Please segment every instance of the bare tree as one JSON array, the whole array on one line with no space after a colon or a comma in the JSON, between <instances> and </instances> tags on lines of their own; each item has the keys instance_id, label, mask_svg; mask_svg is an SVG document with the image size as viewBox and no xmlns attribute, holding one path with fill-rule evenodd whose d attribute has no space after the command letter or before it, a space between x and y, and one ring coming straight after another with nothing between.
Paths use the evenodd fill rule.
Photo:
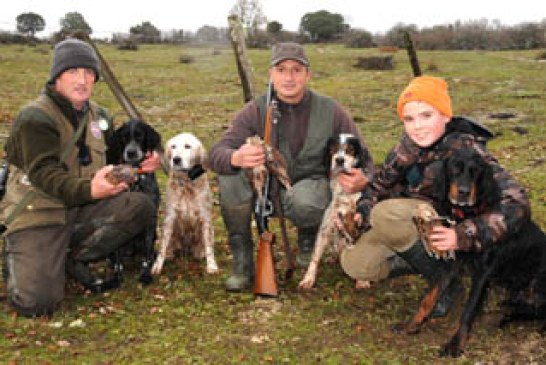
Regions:
<instances>
[{"instance_id":1,"label":"bare tree","mask_svg":"<svg viewBox=\"0 0 546 365\"><path fill-rule=\"evenodd\" d=\"M236 15L250 35L255 33L262 25L266 24L267 19L263 12L262 7L260 0L237 0L235 4L230 12L231 15Z\"/></svg>"}]
</instances>

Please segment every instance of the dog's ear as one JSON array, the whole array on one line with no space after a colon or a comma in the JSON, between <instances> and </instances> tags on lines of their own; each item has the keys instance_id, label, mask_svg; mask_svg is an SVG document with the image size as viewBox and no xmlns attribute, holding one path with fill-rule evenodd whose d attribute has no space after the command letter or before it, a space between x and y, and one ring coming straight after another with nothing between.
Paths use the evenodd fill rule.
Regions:
<instances>
[{"instance_id":1,"label":"dog's ear","mask_svg":"<svg viewBox=\"0 0 546 365\"><path fill-rule=\"evenodd\" d=\"M365 167L365 162L369 160L369 156L367 150L363 148L361 144L357 138L353 138L355 139L351 139L351 143L352 143L355 149L356 162L354 167L357 168L361 168Z\"/></svg>"},{"instance_id":2,"label":"dog's ear","mask_svg":"<svg viewBox=\"0 0 546 365\"><path fill-rule=\"evenodd\" d=\"M146 149L147 151L151 151L156 150L161 147L161 137L160 135L153 127L146 123L144 123L145 133L146 139L145 144L146 142Z\"/></svg>"},{"instance_id":3,"label":"dog's ear","mask_svg":"<svg viewBox=\"0 0 546 365\"><path fill-rule=\"evenodd\" d=\"M197 163L202 165L204 169L207 169L208 167L208 155L205 147L201 144L200 143L197 149Z\"/></svg>"},{"instance_id":4,"label":"dog's ear","mask_svg":"<svg viewBox=\"0 0 546 365\"><path fill-rule=\"evenodd\" d=\"M338 138L334 137L329 137L323 151L323 165L327 168L328 172L330 170L331 162L331 155L332 157L331 150L332 146L336 144Z\"/></svg>"},{"instance_id":5,"label":"dog's ear","mask_svg":"<svg viewBox=\"0 0 546 365\"><path fill-rule=\"evenodd\" d=\"M163 154L167 162L168 162L171 160L172 156L171 140L168 140L164 147L164 154Z\"/></svg>"},{"instance_id":6,"label":"dog's ear","mask_svg":"<svg viewBox=\"0 0 546 365\"><path fill-rule=\"evenodd\" d=\"M122 162L123 147L123 140L122 136L126 128L126 124L123 125L116 129L110 137L106 141L107 146L106 157L107 164L118 164Z\"/></svg>"},{"instance_id":7,"label":"dog's ear","mask_svg":"<svg viewBox=\"0 0 546 365\"><path fill-rule=\"evenodd\" d=\"M476 158L479 159L480 176L477 182L478 190L478 196L477 198L478 202L485 202L487 207L491 207L497 204L501 199L500 187L494 177L494 172L492 166L487 163L482 157L476 154Z\"/></svg>"},{"instance_id":8,"label":"dog's ear","mask_svg":"<svg viewBox=\"0 0 546 365\"><path fill-rule=\"evenodd\" d=\"M435 200L439 202L439 206L443 206L448 200L449 188L449 172L450 156L449 158L442 160L434 162L431 167L437 171L433 171L434 177L432 187L433 191L432 193Z\"/></svg>"}]
</instances>

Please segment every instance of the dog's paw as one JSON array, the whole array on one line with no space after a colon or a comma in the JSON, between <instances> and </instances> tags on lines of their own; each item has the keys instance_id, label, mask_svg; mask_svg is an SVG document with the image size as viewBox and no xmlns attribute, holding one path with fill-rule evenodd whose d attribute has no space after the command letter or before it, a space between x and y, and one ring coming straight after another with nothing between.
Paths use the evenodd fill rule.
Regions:
<instances>
[{"instance_id":1,"label":"dog's paw","mask_svg":"<svg viewBox=\"0 0 546 365\"><path fill-rule=\"evenodd\" d=\"M148 285L152 283L153 281L153 277L151 272L149 271L151 270L144 270L141 274L138 281L144 285Z\"/></svg>"},{"instance_id":2,"label":"dog's paw","mask_svg":"<svg viewBox=\"0 0 546 365\"><path fill-rule=\"evenodd\" d=\"M366 280L356 280L355 285L355 289L361 290L363 289L367 289L371 288L371 282Z\"/></svg>"},{"instance_id":3,"label":"dog's paw","mask_svg":"<svg viewBox=\"0 0 546 365\"><path fill-rule=\"evenodd\" d=\"M453 358L461 356L463 352L463 350L457 341L455 341L451 340L451 341L444 345L440 351L439 356L442 357L453 357Z\"/></svg>"},{"instance_id":4,"label":"dog's paw","mask_svg":"<svg viewBox=\"0 0 546 365\"><path fill-rule=\"evenodd\" d=\"M159 257L158 257L155 262L151 270L151 274L154 275L158 275L161 273L164 261L164 260Z\"/></svg>"},{"instance_id":5,"label":"dog's paw","mask_svg":"<svg viewBox=\"0 0 546 365\"><path fill-rule=\"evenodd\" d=\"M215 261L211 263L207 263L207 268L206 270L208 274L217 274L219 273L219 269Z\"/></svg>"},{"instance_id":6,"label":"dog's paw","mask_svg":"<svg viewBox=\"0 0 546 365\"><path fill-rule=\"evenodd\" d=\"M421 329L419 325L415 325L414 323L407 323L401 322L403 323L397 323L391 326L391 330L393 333L402 334L407 334L411 335L419 333Z\"/></svg>"},{"instance_id":7,"label":"dog's paw","mask_svg":"<svg viewBox=\"0 0 546 365\"><path fill-rule=\"evenodd\" d=\"M310 289L314 286L315 282L315 278L311 275L305 275L305 277L299 282L298 287L298 288L303 289Z\"/></svg>"},{"instance_id":8,"label":"dog's paw","mask_svg":"<svg viewBox=\"0 0 546 365\"><path fill-rule=\"evenodd\" d=\"M400 322L402 323L397 323L393 325L392 324L390 328L392 333L401 334L405 333L405 331L406 323Z\"/></svg>"}]
</instances>

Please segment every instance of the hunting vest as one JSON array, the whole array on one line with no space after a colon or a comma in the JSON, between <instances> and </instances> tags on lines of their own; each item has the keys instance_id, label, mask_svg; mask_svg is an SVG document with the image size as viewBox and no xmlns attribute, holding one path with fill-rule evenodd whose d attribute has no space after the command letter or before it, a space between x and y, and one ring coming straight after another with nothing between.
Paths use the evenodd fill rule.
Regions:
<instances>
[{"instance_id":1,"label":"hunting vest","mask_svg":"<svg viewBox=\"0 0 546 365\"><path fill-rule=\"evenodd\" d=\"M327 176L327 167L324 163L324 154L328 139L332 136L334 128L334 120L335 103L331 98L311 92L311 109L309 119L308 130L304 144L297 156L293 156L289 149L289 145L285 131L282 115L276 126L272 125L272 144L276 146L285 158L288 166L288 173L293 184L304 178L318 178ZM262 118L265 122L266 100L266 95L263 95L256 99Z\"/></svg>"},{"instance_id":2,"label":"hunting vest","mask_svg":"<svg viewBox=\"0 0 546 365\"><path fill-rule=\"evenodd\" d=\"M7 183L7 191L1 205L2 218L4 222L23 199L26 203L20 208L20 212L12 216L12 221L6 223L8 233L39 226L60 225L66 224L66 207L62 201L45 193L31 184L25 172L14 165L10 165L10 171ZM79 149L74 142L74 136L76 132L68 119L51 99L42 94L38 99L30 103L26 107L38 108L47 114L55 123L60 134L60 146L59 151L67 156L62 160L68 168L68 173L73 176L85 178L91 178L97 170L106 164L106 148L103 131L100 130L98 108L96 104L90 103L89 111L81 122L86 124L85 133L85 142L90 150L92 161L88 166L81 166L77 158Z\"/></svg>"}]
</instances>

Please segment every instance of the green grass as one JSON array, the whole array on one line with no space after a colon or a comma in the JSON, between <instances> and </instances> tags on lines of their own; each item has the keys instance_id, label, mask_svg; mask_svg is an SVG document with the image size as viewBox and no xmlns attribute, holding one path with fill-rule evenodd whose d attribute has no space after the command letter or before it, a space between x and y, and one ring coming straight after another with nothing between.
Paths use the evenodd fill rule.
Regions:
<instances>
[{"instance_id":1,"label":"green grass","mask_svg":"<svg viewBox=\"0 0 546 365\"><path fill-rule=\"evenodd\" d=\"M303 272L298 271L276 300L255 300L251 294L228 294L222 289L231 264L222 221L216 205L214 210L216 245L221 274L214 276L203 275L204 265L185 260L167 263L165 273L149 287L141 288L132 273L127 274L123 289L104 295L82 295L69 291L60 311L49 319L30 320L15 317L6 305L0 313L0 359L17 364L67 363L90 364L283 363L370 364L444 363L435 357L439 347L449 337L456 317L428 326L417 336L393 335L390 325L407 319L416 307L424 286L419 278L401 278L378 284L366 291L357 291L336 264L322 263L316 288L308 292L297 291L296 286ZM488 144L490 149L529 191L534 219L546 229L546 151L544 117L546 113L546 63L533 60L539 51L479 52L419 52L422 69L434 64L438 70L432 73L448 80L456 114L462 114L484 123L499 136ZM194 132L209 147L222 135L234 114L242 105L242 92L231 48L223 47L215 56L212 48L189 48L176 46L143 46L136 52L122 52L110 46L101 45L100 50L146 120L160 131L164 140L182 131ZM396 116L395 105L399 93L412 76L405 52L395 53L395 69L391 71L364 71L353 68L358 56L373 55L378 51L347 49L337 45L307 45L313 71L312 88L339 100L355 118L376 162L380 163L401 134L402 126ZM500 332L495 325L501 315L498 300L501 293L496 289L476 324L464 356L456 363L543 362L546 358L541 339L535 331L537 324L514 325ZM0 137L9 133L9 124L21 107L37 95L47 77L52 51L50 46L27 47L1 45L0 53ZM257 92L266 92L269 51L250 50ZM104 82L98 82L94 100L109 108L120 125L126 118ZM498 112L511 112L517 115L516 119L494 120L487 115ZM186 65L178 62L180 55L192 55L196 62ZM0 296L5 297L5 285L0 283ZM216 195L215 175L210 173ZM165 184L165 175L160 175L160 183ZM528 132L522 135L516 127ZM295 242L292 229L289 236Z\"/></svg>"}]
</instances>

